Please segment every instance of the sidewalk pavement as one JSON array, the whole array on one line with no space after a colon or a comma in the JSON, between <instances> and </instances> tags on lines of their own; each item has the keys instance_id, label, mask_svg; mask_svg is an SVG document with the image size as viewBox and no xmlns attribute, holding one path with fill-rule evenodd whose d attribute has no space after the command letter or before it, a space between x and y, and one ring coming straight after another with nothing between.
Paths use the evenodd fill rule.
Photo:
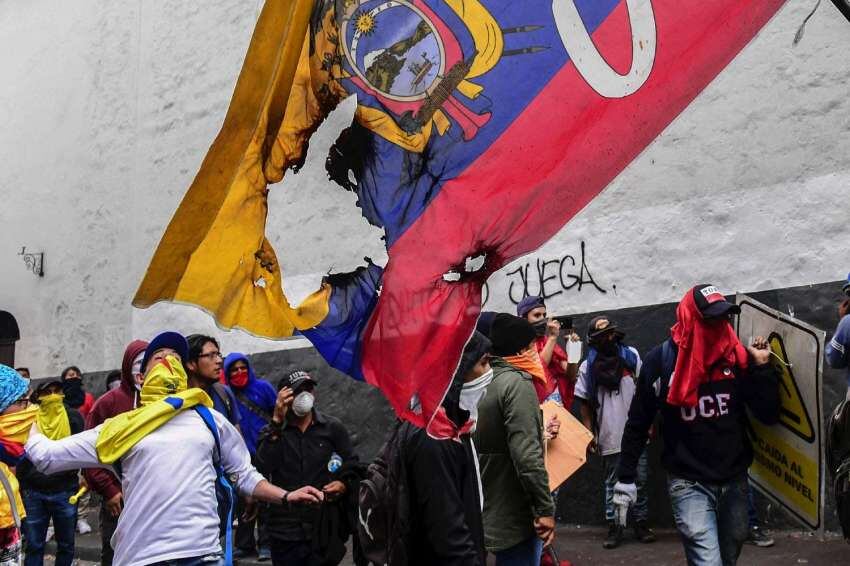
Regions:
<instances>
[{"instance_id":1,"label":"sidewalk pavement","mask_svg":"<svg viewBox=\"0 0 850 566\"><path fill-rule=\"evenodd\" d=\"M623 546L612 550L604 550L601 544L606 532L604 528L563 525L558 528L555 546L560 560L570 560L574 566L608 566L643 563L649 566L679 566L685 564L682 546L675 530L657 530L658 541L651 544L640 544L632 539L628 531ZM738 562L740 566L766 566L791 565L828 566L850 563L850 546L838 535L828 535L823 541L809 533L783 531L770 533L777 542L772 548L762 548L746 545ZM76 555L80 566L94 565L99 562L100 543L99 534L95 532L87 535L78 535ZM254 560L239 560L239 566L270 566L271 562L258 562ZM340 566L353 566L349 555ZM44 563L53 564L52 557ZM48 552L54 552L51 545Z\"/></svg>"}]
</instances>

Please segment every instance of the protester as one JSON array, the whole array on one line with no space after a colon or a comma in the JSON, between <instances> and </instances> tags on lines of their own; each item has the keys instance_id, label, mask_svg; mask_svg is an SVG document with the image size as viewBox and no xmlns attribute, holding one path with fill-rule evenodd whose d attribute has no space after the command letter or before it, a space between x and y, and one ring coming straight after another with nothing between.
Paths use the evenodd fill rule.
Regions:
<instances>
[{"instance_id":1,"label":"protester","mask_svg":"<svg viewBox=\"0 0 850 566\"><path fill-rule=\"evenodd\" d=\"M122 361L120 386L107 392L96 401L86 420L86 429L92 429L100 425L108 419L137 408L139 404L139 395L144 377L142 367L142 362L149 342L135 339L126 346ZM83 474L89 488L101 497L99 515L101 542L101 566L111 566L113 559L113 550L111 542L123 504L123 495L121 481L110 470L98 468L84 469Z\"/></svg>"},{"instance_id":2,"label":"protester","mask_svg":"<svg viewBox=\"0 0 850 566\"><path fill-rule=\"evenodd\" d=\"M241 415L232 391L228 386L220 382L220 377L223 357L218 343L213 337L197 334L193 334L187 338L189 346L188 360L186 367L189 377L189 387L202 389L212 399L214 409L227 417L230 423L239 428L241 419Z\"/></svg>"},{"instance_id":3,"label":"protester","mask_svg":"<svg viewBox=\"0 0 850 566\"><path fill-rule=\"evenodd\" d=\"M508 363L505 359L531 352L536 356L534 345L536 334L529 321L502 312L493 319L490 336L495 357L491 360L494 376L478 406L477 428L473 437L479 455L484 497L483 521L486 549L496 555L496 565L515 565L538 566L544 545L550 545L555 536L554 502L549 492L548 477L544 464L543 425L539 402L532 383L532 376Z\"/></svg>"},{"instance_id":4,"label":"protester","mask_svg":"<svg viewBox=\"0 0 850 566\"><path fill-rule=\"evenodd\" d=\"M533 381L540 403L548 399L554 400L570 410L573 404L575 383L578 369L578 360L569 361L567 354L557 342L562 332L561 323L553 318L549 318L543 298L538 296L531 296L523 298L517 307L517 315L531 323L536 332L535 347L540 358L546 379ZM579 341L579 336L572 332L568 339Z\"/></svg>"},{"instance_id":5,"label":"protester","mask_svg":"<svg viewBox=\"0 0 850 566\"><path fill-rule=\"evenodd\" d=\"M82 379L82 373L78 367L74 366L69 366L62 371L61 376L63 391L65 398L65 403L70 407L77 410L84 418L88 415L93 405L95 400L92 394L85 391Z\"/></svg>"},{"instance_id":6,"label":"protester","mask_svg":"<svg viewBox=\"0 0 850 566\"><path fill-rule=\"evenodd\" d=\"M458 429L458 440L435 440L422 429L405 422L401 429L403 463L409 483L411 534L409 554L411 566L431 566L437 564L449 566L484 566L486 562L482 516L482 496L476 455L469 432L477 423L479 401L483 398L493 377L489 362L490 341L481 333L475 332L465 348L452 384L442 404L447 417Z\"/></svg>"},{"instance_id":7,"label":"protester","mask_svg":"<svg viewBox=\"0 0 850 566\"><path fill-rule=\"evenodd\" d=\"M268 381L257 378L246 356L240 353L231 353L224 360L224 375L236 399L240 415L240 429L253 463L256 467L256 454L260 432L271 420L277 396L275 389ZM235 543L236 547L235 557L246 557L256 554L260 560L269 560L271 555L265 529L265 518L262 512L254 518L253 501L242 498L239 510ZM255 539L255 527L256 525L259 537Z\"/></svg>"},{"instance_id":8,"label":"protester","mask_svg":"<svg viewBox=\"0 0 850 566\"><path fill-rule=\"evenodd\" d=\"M21 558L21 520L26 517L25 508L21 499L19 483L11 469L19 465L24 455L24 445L31 426L37 418L38 408L30 405L27 393L29 383L10 367L0 364L0 485L0 553L0 566L19 566Z\"/></svg>"},{"instance_id":9,"label":"protester","mask_svg":"<svg viewBox=\"0 0 850 566\"><path fill-rule=\"evenodd\" d=\"M322 507L277 507L269 510L267 530L271 545L272 561L274 566L297 564L303 566L338 565L345 553L344 544L350 534L352 525L347 522L350 501L347 496L355 497L359 478L348 472L356 466L357 461L348 432L340 421L315 409L316 381L305 371L294 371L281 380L271 422L262 432L257 453L259 468L273 484L287 490L308 488L323 491L326 501Z\"/></svg>"},{"instance_id":10,"label":"protester","mask_svg":"<svg viewBox=\"0 0 850 566\"><path fill-rule=\"evenodd\" d=\"M575 394L581 401L580 411L583 423L594 435L590 449L601 454L603 467L604 512L609 531L602 546L607 549L615 548L621 544L623 536L623 526L618 523L613 502L613 490L617 480L617 467L619 462L622 438L630 406L636 390L636 377L640 370L641 361L637 350L622 343L624 335L606 315L593 317L589 324L587 336L587 359L581 363ZM647 454L645 449L641 454L636 468L637 498L635 506L630 510L636 540L645 543L655 542L656 537L648 525L647 475L648 471Z\"/></svg>"},{"instance_id":11,"label":"protester","mask_svg":"<svg viewBox=\"0 0 850 566\"><path fill-rule=\"evenodd\" d=\"M847 280L843 287L843 291L846 296L838 305L838 315L839 321L835 331L825 350L828 364L835 369L839 369L848 368L846 380L848 389L846 398L850 399L850 315L850 281L850 274Z\"/></svg>"},{"instance_id":12,"label":"protester","mask_svg":"<svg viewBox=\"0 0 850 566\"><path fill-rule=\"evenodd\" d=\"M121 371L117 370L112 370L107 374L106 381L106 392L119 388L121 384L122 376Z\"/></svg>"},{"instance_id":13,"label":"protester","mask_svg":"<svg viewBox=\"0 0 850 566\"><path fill-rule=\"evenodd\" d=\"M238 431L218 412L209 410L213 401L198 388L187 389L187 378L181 362L189 355L185 337L173 332L167 332L154 337L141 361L145 377L140 394L140 408L121 414L95 428L57 441L47 438L34 426L26 446L28 457L42 473L55 473L81 467L103 467L120 473L125 507L119 518L113 541L115 552L114 564L151 565L223 565L221 554L219 505L213 485L222 480L215 471L219 465L241 493L275 505L318 503L324 499L322 492L311 487L289 492L270 484L250 465L250 456Z\"/></svg>"},{"instance_id":14,"label":"protester","mask_svg":"<svg viewBox=\"0 0 850 566\"><path fill-rule=\"evenodd\" d=\"M747 512L747 470L752 463L753 451L747 431L747 409L767 425L778 422L780 404L777 372L770 363L770 351L764 337L756 337L748 348L740 342L731 324L731 316L740 312L740 308L728 302L715 286L700 285L688 291L677 308L677 321L671 330L671 338L649 352L641 369L636 396L632 402L623 438L614 501L619 514L637 499L636 469L657 412L662 412L661 431L664 448L662 462L668 473L668 488L674 515L689 564L735 565L748 531Z\"/></svg>"},{"instance_id":15,"label":"protester","mask_svg":"<svg viewBox=\"0 0 850 566\"><path fill-rule=\"evenodd\" d=\"M39 566L43 564L48 528L52 520L56 548L55 565L60 566L70 566L74 561L77 506L69 502L69 498L75 494L79 487L79 469L48 475L38 472L29 460L24 458L16 469L27 517L23 524L26 539L25 566ZM84 421L78 411L64 405L64 396L61 380L41 383L31 397L38 409L37 420L39 427L47 437L56 440L84 431Z\"/></svg>"}]
</instances>

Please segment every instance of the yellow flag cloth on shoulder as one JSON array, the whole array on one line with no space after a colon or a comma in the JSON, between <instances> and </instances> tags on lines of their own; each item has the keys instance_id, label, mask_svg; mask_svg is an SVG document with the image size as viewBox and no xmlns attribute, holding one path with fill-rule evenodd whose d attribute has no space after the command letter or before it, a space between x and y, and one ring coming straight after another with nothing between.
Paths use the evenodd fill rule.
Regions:
<instances>
[{"instance_id":1,"label":"yellow flag cloth on shoulder","mask_svg":"<svg viewBox=\"0 0 850 566\"><path fill-rule=\"evenodd\" d=\"M70 436L71 432L69 418L64 403L64 395L60 393L45 395L39 398L37 420L38 426L44 435L53 440L58 440Z\"/></svg>"},{"instance_id":2,"label":"yellow flag cloth on shoulder","mask_svg":"<svg viewBox=\"0 0 850 566\"><path fill-rule=\"evenodd\" d=\"M112 464L118 460L147 435L156 430L182 411L201 405L212 408L213 402L203 390L196 388L188 389L186 373L180 361L175 356L169 356L164 360L159 362L148 373L143 384L140 397L142 406L132 411L118 415L104 422L96 443L96 452L101 463Z\"/></svg>"},{"instance_id":3,"label":"yellow flag cloth on shoulder","mask_svg":"<svg viewBox=\"0 0 850 566\"><path fill-rule=\"evenodd\" d=\"M39 408L31 404L27 409L17 412L0 415L0 439L16 443L21 445L25 444L28 439L30 430L32 425L36 420Z\"/></svg>"}]
</instances>

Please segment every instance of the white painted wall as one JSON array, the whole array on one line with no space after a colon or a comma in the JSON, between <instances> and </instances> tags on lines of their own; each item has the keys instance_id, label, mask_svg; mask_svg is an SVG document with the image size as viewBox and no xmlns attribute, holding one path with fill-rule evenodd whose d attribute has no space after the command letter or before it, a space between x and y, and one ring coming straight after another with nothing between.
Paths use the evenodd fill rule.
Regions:
<instances>
[{"instance_id":1,"label":"white painted wall","mask_svg":"<svg viewBox=\"0 0 850 566\"><path fill-rule=\"evenodd\" d=\"M155 246L220 127L258 12L258 0L175 1L0 0L0 164L0 309L14 313L22 330L17 359L38 374L54 374L69 362L92 370L116 367L126 341L165 329L216 332L226 350L256 351L304 346L303 341L273 342L217 330L208 315L189 306L161 304L141 312L129 304ZM587 243L587 266L606 295L589 288L567 290L549 300L552 310L569 313L675 300L696 280L710 280L730 290L750 291L835 280L847 271L850 242L850 97L850 27L828 4L812 19L802 45L791 49L792 38L810 3L793 0L727 69L611 186L530 261L578 254L580 240ZM386 260L377 231L360 219L353 196L327 183L323 167L326 150L352 114L350 101L315 135L307 167L271 190L269 233L283 264L286 292L296 301L317 286L323 273L353 269L367 255L379 262ZM511 266L491 279L489 308L508 309ZM44 279L27 272L18 253L22 247L46 253ZM285 222L293 209L301 220L297 225Z\"/></svg>"}]
</instances>

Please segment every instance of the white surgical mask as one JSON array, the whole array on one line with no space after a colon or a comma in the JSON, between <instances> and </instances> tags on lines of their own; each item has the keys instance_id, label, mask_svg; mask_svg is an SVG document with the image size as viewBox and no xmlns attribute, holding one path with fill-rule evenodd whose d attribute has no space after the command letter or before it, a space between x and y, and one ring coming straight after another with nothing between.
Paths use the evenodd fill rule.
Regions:
<instances>
[{"instance_id":1,"label":"white surgical mask","mask_svg":"<svg viewBox=\"0 0 850 566\"><path fill-rule=\"evenodd\" d=\"M473 381L464 384L460 393L459 406L462 410L468 411L470 415L470 419L477 422L478 414L478 405L485 396L487 392L487 388L493 379L493 370L492 368Z\"/></svg>"},{"instance_id":2,"label":"white surgical mask","mask_svg":"<svg viewBox=\"0 0 850 566\"><path fill-rule=\"evenodd\" d=\"M315 399L312 393L305 391L295 397L292 404L292 408L295 415L299 417L304 417L312 411Z\"/></svg>"}]
</instances>

